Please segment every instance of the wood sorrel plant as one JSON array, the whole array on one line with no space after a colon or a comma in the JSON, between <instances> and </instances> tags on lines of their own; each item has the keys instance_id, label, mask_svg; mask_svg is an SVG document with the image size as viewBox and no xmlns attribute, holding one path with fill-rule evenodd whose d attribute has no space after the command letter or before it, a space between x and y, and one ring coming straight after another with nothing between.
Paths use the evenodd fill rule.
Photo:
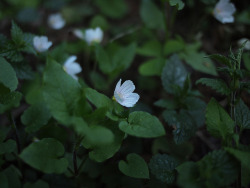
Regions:
<instances>
[{"instance_id":1,"label":"wood sorrel plant","mask_svg":"<svg viewBox=\"0 0 250 188\"><path fill-rule=\"evenodd\" d=\"M182 187L186 188L201 187L213 188L235 186L235 187L248 186L250 182L249 173L250 154L249 147L245 142L247 130L250 126L250 112L243 94L250 86L248 79L249 72L241 68L241 60L244 44L235 55L231 50L228 57L217 54L206 58L205 47L197 34L196 27L185 29L185 35L180 36L175 27L178 12L185 8L195 11L193 1L171 0L141 0L137 11L141 19L136 20L128 27L123 19L131 20L125 0L97 0L80 2L72 0L72 7L69 1L60 1L66 5L61 11L39 19L47 21L47 27L41 22L34 22L42 27L36 30L34 26L35 35L25 32L12 20L10 38L0 34L0 187L20 188L37 187L137 187ZM200 0L199 4L214 5L214 16L223 23L234 21L233 8L227 15L220 13L229 11L223 6L217 6L214 0ZM24 1L26 3L33 2L32 6L45 14L59 7L51 1L36 1ZM214 95L207 106L202 93L197 88L204 84L221 93L220 97ZM21 10L17 15L18 21L28 25L33 9ZM204 73L213 76L218 76L218 72L222 73L227 79L203 78L194 83L193 77ZM3 0L0 4L18 5L17 1ZM220 62L225 66L217 69L212 59ZM184 30L184 21L179 29ZM130 1L131 5L137 5L135 1ZM205 10L197 4L202 13ZM10 9L17 12L17 7ZM223 97L222 103L217 99ZM231 5L228 1L221 1Z\"/></svg>"}]
</instances>

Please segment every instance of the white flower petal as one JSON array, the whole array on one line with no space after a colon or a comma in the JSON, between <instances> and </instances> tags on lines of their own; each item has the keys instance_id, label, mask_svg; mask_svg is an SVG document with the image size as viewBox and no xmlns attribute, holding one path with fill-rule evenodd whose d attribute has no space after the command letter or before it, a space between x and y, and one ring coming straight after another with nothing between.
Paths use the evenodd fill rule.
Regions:
<instances>
[{"instance_id":1,"label":"white flower petal","mask_svg":"<svg viewBox=\"0 0 250 188\"><path fill-rule=\"evenodd\" d=\"M82 31L79 29L75 29L74 31L73 29L73 34L77 37L81 39L84 39L84 35Z\"/></svg>"},{"instance_id":2,"label":"white flower petal","mask_svg":"<svg viewBox=\"0 0 250 188\"><path fill-rule=\"evenodd\" d=\"M234 19L233 14L236 10L235 6L233 5L235 4L230 3L229 0L220 0L216 5L214 9L214 12L213 13L215 18L219 21L223 23L230 23L234 22Z\"/></svg>"},{"instance_id":3,"label":"white flower petal","mask_svg":"<svg viewBox=\"0 0 250 188\"><path fill-rule=\"evenodd\" d=\"M135 86L131 80L128 80L124 82L121 86L119 92L123 93L123 95L126 95L131 93L135 90Z\"/></svg>"},{"instance_id":4,"label":"white flower petal","mask_svg":"<svg viewBox=\"0 0 250 188\"><path fill-rule=\"evenodd\" d=\"M134 106L139 99L140 98L138 94L133 92L135 89L135 87L132 81L130 80L125 81L121 86L121 79L120 79L117 84L114 93L114 97L117 102L126 107L130 107Z\"/></svg>"},{"instance_id":5,"label":"white flower petal","mask_svg":"<svg viewBox=\"0 0 250 188\"><path fill-rule=\"evenodd\" d=\"M90 45L94 42L96 42L100 43L102 41L103 37L103 31L98 27L95 29L87 29L85 32L84 38L86 42Z\"/></svg>"},{"instance_id":6,"label":"white flower petal","mask_svg":"<svg viewBox=\"0 0 250 188\"><path fill-rule=\"evenodd\" d=\"M45 36L40 36L42 37L36 36L33 38L33 45L36 51L41 52L43 52L47 50L51 47L52 43L52 42L47 40L49 39Z\"/></svg>"},{"instance_id":7,"label":"white flower petal","mask_svg":"<svg viewBox=\"0 0 250 188\"><path fill-rule=\"evenodd\" d=\"M63 19L61 14L59 13L54 14L50 15L48 19L48 23L50 27L57 30L63 28L65 24L65 20Z\"/></svg>"},{"instance_id":8,"label":"white flower petal","mask_svg":"<svg viewBox=\"0 0 250 188\"><path fill-rule=\"evenodd\" d=\"M65 61L64 65L64 69L67 73L68 74L74 78L74 79L78 80L77 76L75 75L81 72L82 70L81 66L76 62L73 62L78 58L75 56L71 56Z\"/></svg>"}]
</instances>

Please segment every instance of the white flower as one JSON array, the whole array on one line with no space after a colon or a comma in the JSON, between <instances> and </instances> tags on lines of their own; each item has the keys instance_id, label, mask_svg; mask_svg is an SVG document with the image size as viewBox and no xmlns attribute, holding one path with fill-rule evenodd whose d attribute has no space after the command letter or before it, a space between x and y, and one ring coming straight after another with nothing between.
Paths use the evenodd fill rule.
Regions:
<instances>
[{"instance_id":1,"label":"white flower","mask_svg":"<svg viewBox=\"0 0 250 188\"><path fill-rule=\"evenodd\" d=\"M229 0L220 0L216 5L213 12L214 15L217 20L223 23L230 23L234 22L234 19L233 14L236 10L236 9L233 3L230 3Z\"/></svg>"},{"instance_id":2,"label":"white flower","mask_svg":"<svg viewBox=\"0 0 250 188\"><path fill-rule=\"evenodd\" d=\"M244 49L249 50L250 50L250 40L246 38L241 38L243 39L238 40L238 45L240 46L246 41L247 41L244 47Z\"/></svg>"},{"instance_id":3,"label":"white flower","mask_svg":"<svg viewBox=\"0 0 250 188\"><path fill-rule=\"evenodd\" d=\"M87 43L90 45L94 42L100 43L102 41L103 37L103 31L98 27L95 29L88 29L85 31L85 35L84 37Z\"/></svg>"},{"instance_id":4,"label":"white flower","mask_svg":"<svg viewBox=\"0 0 250 188\"><path fill-rule=\"evenodd\" d=\"M121 79L120 79L116 86L114 93L114 99L123 106L128 107L132 107L136 104L140 97L137 93L133 93L133 92L135 89L135 87L132 81L130 80L125 81L121 86Z\"/></svg>"},{"instance_id":5,"label":"white flower","mask_svg":"<svg viewBox=\"0 0 250 188\"><path fill-rule=\"evenodd\" d=\"M35 36L33 39L33 45L36 50L36 51L41 52L43 52L49 49L52 44L52 42L47 40L49 39L45 36L42 36L38 37L40 36Z\"/></svg>"},{"instance_id":6,"label":"white flower","mask_svg":"<svg viewBox=\"0 0 250 188\"><path fill-rule=\"evenodd\" d=\"M73 34L77 37L81 39L84 39L84 35L82 31L79 29L74 29L73 32Z\"/></svg>"},{"instance_id":7,"label":"white flower","mask_svg":"<svg viewBox=\"0 0 250 188\"><path fill-rule=\"evenodd\" d=\"M78 77L75 75L81 72L82 70L81 66L76 62L74 61L78 58L75 56L70 56L65 62L63 66L64 70L72 77L76 80L78 80Z\"/></svg>"},{"instance_id":8,"label":"white flower","mask_svg":"<svg viewBox=\"0 0 250 188\"><path fill-rule=\"evenodd\" d=\"M61 14L59 13L54 14L50 15L48 19L48 23L50 27L57 30L63 28L65 24L65 20L63 19Z\"/></svg>"}]
</instances>

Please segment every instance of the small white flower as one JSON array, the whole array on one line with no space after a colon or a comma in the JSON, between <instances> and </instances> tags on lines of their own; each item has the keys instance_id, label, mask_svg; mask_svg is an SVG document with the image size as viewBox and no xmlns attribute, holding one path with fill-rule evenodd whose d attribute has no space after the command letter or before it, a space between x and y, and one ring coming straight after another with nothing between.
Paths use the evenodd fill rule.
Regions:
<instances>
[{"instance_id":1,"label":"small white flower","mask_svg":"<svg viewBox=\"0 0 250 188\"><path fill-rule=\"evenodd\" d=\"M238 45L240 46L246 41L247 41L244 47L245 50L250 50L250 40L246 38L241 38L243 39L238 40Z\"/></svg>"},{"instance_id":2,"label":"small white flower","mask_svg":"<svg viewBox=\"0 0 250 188\"><path fill-rule=\"evenodd\" d=\"M81 39L84 39L84 35L82 31L79 29L74 29L73 32L73 34L77 37Z\"/></svg>"},{"instance_id":3,"label":"small white flower","mask_svg":"<svg viewBox=\"0 0 250 188\"><path fill-rule=\"evenodd\" d=\"M214 9L213 13L216 19L222 23L230 23L234 22L234 18L233 15L236 10L236 9L233 3L230 3L229 0L220 0L216 5Z\"/></svg>"},{"instance_id":4,"label":"small white flower","mask_svg":"<svg viewBox=\"0 0 250 188\"><path fill-rule=\"evenodd\" d=\"M87 43L90 45L94 42L100 43L102 41L103 37L103 31L98 27L95 29L88 29L85 31L85 35L84 37Z\"/></svg>"},{"instance_id":5,"label":"small white flower","mask_svg":"<svg viewBox=\"0 0 250 188\"><path fill-rule=\"evenodd\" d=\"M76 62L74 61L78 58L75 56L70 56L65 62L63 66L64 70L72 77L76 80L78 80L78 77L75 75L81 72L82 70L81 66Z\"/></svg>"},{"instance_id":6,"label":"small white flower","mask_svg":"<svg viewBox=\"0 0 250 188\"><path fill-rule=\"evenodd\" d=\"M48 21L48 25L53 29L57 30L63 28L65 24L65 20L63 19L61 14L59 13L55 13L57 14L53 14L49 16Z\"/></svg>"},{"instance_id":7,"label":"small white flower","mask_svg":"<svg viewBox=\"0 0 250 188\"><path fill-rule=\"evenodd\" d=\"M114 100L115 100L123 106L128 107L132 107L136 104L140 97L137 93L133 93L133 92L135 89L135 87L132 81L130 80L125 81L121 86L121 79L120 79L116 86L114 93Z\"/></svg>"},{"instance_id":8,"label":"small white flower","mask_svg":"<svg viewBox=\"0 0 250 188\"><path fill-rule=\"evenodd\" d=\"M47 40L49 39L45 36L35 36L33 39L33 45L36 50L36 51L41 52L47 51L51 46L52 44L52 42Z\"/></svg>"}]
</instances>

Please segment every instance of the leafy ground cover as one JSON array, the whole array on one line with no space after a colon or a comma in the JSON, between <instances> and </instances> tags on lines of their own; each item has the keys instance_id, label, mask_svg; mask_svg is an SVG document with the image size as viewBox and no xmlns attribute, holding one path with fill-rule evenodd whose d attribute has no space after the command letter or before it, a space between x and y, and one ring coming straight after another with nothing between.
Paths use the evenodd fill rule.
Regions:
<instances>
[{"instance_id":1,"label":"leafy ground cover","mask_svg":"<svg viewBox=\"0 0 250 188\"><path fill-rule=\"evenodd\" d=\"M250 183L250 152L249 145L250 113L249 108L250 42L246 39L250 37L250 3L246 1L210 0L144 0L138 1L126 0L87 0L83 1L71 0L1 0L0 5L0 164L0 188L59 187L175 187L192 188L205 187L209 188L222 187L248 187Z\"/></svg>"}]
</instances>

